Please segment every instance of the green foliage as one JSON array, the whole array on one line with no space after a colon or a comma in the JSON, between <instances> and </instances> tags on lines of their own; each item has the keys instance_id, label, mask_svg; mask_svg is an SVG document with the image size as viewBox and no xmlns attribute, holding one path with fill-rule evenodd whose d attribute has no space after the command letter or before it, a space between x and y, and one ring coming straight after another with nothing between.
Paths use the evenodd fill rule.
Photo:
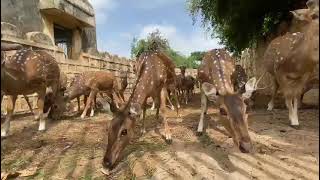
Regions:
<instances>
[{"instance_id":1,"label":"green foliage","mask_svg":"<svg viewBox=\"0 0 320 180\"><path fill-rule=\"evenodd\" d=\"M153 52L159 50L165 51L166 50L170 47L169 46L168 40L161 36L161 34L159 30L157 30L149 34L149 36L145 39L137 40L137 38L134 38L132 43L131 46L131 54L132 58L136 58L140 56L142 52Z\"/></svg>"},{"instance_id":2,"label":"green foliage","mask_svg":"<svg viewBox=\"0 0 320 180\"><path fill-rule=\"evenodd\" d=\"M199 63L201 60L204 53L205 52L194 52L188 57L187 57L176 51L172 49L169 45L168 40L161 36L161 33L157 30L151 33L150 33L146 39L142 39L138 40L137 38L134 38L132 43L131 46L131 57L133 58L137 58L144 52L153 52L157 50L160 50L164 52L172 59L176 66L176 67L185 66L188 68L197 68Z\"/></svg>"},{"instance_id":3,"label":"green foliage","mask_svg":"<svg viewBox=\"0 0 320 180\"><path fill-rule=\"evenodd\" d=\"M203 26L207 27L208 30L212 28L212 36L220 39L222 44L223 44L232 52L239 54L243 49L255 45L260 40L271 33L275 32L276 28L281 21L290 17L289 11L294 9L300 3L305 4L304 0L250 0L189 0L189 11L195 23L197 16L201 18Z\"/></svg>"}]
</instances>

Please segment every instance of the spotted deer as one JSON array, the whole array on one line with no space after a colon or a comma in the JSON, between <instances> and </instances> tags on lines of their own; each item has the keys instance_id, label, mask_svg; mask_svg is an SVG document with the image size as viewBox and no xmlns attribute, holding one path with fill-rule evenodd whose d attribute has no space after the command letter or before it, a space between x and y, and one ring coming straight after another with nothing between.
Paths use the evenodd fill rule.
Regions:
<instances>
[{"instance_id":1,"label":"spotted deer","mask_svg":"<svg viewBox=\"0 0 320 180\"><path fill-rule=\"evenodd\" d=\"M69 101L82 95L87 95L89 92L89 97L87 98L85 107L82 114L81 113L81 118L85 117L90 107L91 111L90 116L93 116L94 114L95 105L94 101L96 97L96 95L100 92L106 92L113 101L114 96L119 101L123 103L125 101L121 99L121 97L119 93L119 81L114 75L114 74L104 71L89 71L83 73L79 75L77 80L73 81L73 82L67 90L66 93L66 100Z\"/></svg>"},{"instance_id":2,"label":"spotted deer","mask_svg":"<svg viewBox=\"0 0 320 180\"><path fill-rule=\"evenodd\" d=\"M284 96L286 105L289 111L289 115L290 125L294 127L299 127L298 114L298 101L308 80L312 77L312 73L319 62L319 8L318 1L313 0L309 0L306 4L308 8L291 11L295 20L303 22L304 25L300 32L289 32L282 36L280 36L271 41L266 50L263 58L265 63L266 71L272 75L272 81L274 86L271 100L268 104L268 110L272 110L274 106L274 99L278 89Z\"/></svg>"},{"instance_id":3,"label":"spotted deer","mask_svg":"<svg viewBox=\"0 0 320 180\"><path fill-rule=\"evenodd\" d=\"M168 91L167 96L166 98L170 106L171 110L175 110L174 106L170 98L171 92L173 98L177 104L176 104L178 109L176 110L179 111L180 105L178 99L178 92L176 88L176 84L169 84L167 88ZM151 110L155 110L153 109L157 108L157 117L158 115L160 105L159 101L159 97L151 97L152 99L152 105ZM140 64L144 62L140 60L142 59L139 59L133 63L133 71L136 75L137 69L142 65ZM177 83L177 81L174 82Z\"/></svg>"},{"instance_id":4,"label":"spotted deer","mask_svg":"<svg viewBox=\"0 0 320 180\"><path fill-rule=\"evenodd\" d=\"M245 97L239 93L235 92L231 80L231 76L235 69L234 66L233 58L229 55L225 49L213 49L205 54L201 63L198 69L198 78L201 84L200 88L201 92L201 112L200 119L197 132L200 134L203 132L204 122L204 116L207 111L207 99L214 102L214 103L220 110L220 118L227 118L227 124L226 128L232 136L234 143L240 150L242 152L246 153L252 151L252 146L251 139L248 132L248 126L246 110L246 106L244 102ZM246 83L246 87L251 87L248 89L253 89L257 86L255 80L250 80Z\"/></svg>"},{"instance_id":5,"label":"spotted deer","mask_svg":"<svg viewBox=\"0 0 320 180\"><path fill-rule=\"evenodd\" d=\"M160 108L162 119L163 117L164 132L163 136L167 142L171 142L171 131L169 128L167 121L166 99L167 93L167 87L171 84L175 84L176 77L175 72L175 66L170 58L161 52L143 53L139 58L140 62L137 69L137 79L131 95L126 106L122 109L118 111L112 120L108 129L108 142L106 152L103 159L103 166L108 170L112 169L118 159L120 154L134 136L134 130L137 120L142 112L143 110L143 119L142 121L143 127L142 131L145 131L144 123L146 107L146 101L148 97L160 97Z\"/></svg>"},{"instance_id":6,"label":"spotted deer","mask_svg":"<svg viewBox=\"0 0 320 180\"><path fill-rule=\"evenodd\" d=\"M36 116L40 121L38 130L42 131L46 129L46 117L50 111L52 107L51 105L46 115L43 112L45 97L46 93L52 93L53 102L57 103L58 100L62 100L62 95L59 94L59 80L60 70L58 64L55 60L51 55L44 51L35 51L23 49L18 51L11 57L1 62L1 88L8 97L7 106L7 116L2 128L1 129L1 136L5 138L8 134L17 96L20 94L28 94L37 93L38 97L37 105L38 107L38 112ZM60 109L59 102L56 107Z\"/></svg>"}]
</instances>

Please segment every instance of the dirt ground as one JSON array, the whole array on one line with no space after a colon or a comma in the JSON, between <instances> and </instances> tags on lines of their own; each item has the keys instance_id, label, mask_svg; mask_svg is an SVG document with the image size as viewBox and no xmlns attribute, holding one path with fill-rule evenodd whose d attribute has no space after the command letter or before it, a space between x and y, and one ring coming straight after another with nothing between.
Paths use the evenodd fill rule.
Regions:
<instances>
[{"instance_id":1,"label":"dirt ground","mask_svg":"<svg viewBox=\"0 0 320 180\"><path fill-rule=\"evenodd\" d=\"M232 180L241 179L269 179L282 180L319 179L319 165L317 158L319 151L318 147L319 139L319 111L315 109L299 110L301 129L297 130L289 127L288 113L286 109L276 110L272 113L264 110L255 110L249 114L250 128L250 133L256 151L252 154L243 154L233 147L232 140L216 117L216 109L210 108L206 117L208 124L206 133L201 136L196 136L196 130L200 114L200 97L196 95L191 103L183 106L181 111L182 117L177 119L171 110L170 125L173 135L173 141L171 145L166 144L159 134L162 128L161 121L155 119L155 111L147 110L147 133L142 136L139 131L140 123L136 129L136 137L131 144L126 148L121 161L111 175L107 177L100 172L101 164L106 144L107 134L106 130L112 116L101 112L92 118L80 119L79 115L67 116L62 120L49 123L48 130L43 133L37 132L38 122L33 120L32 116L18 116L11 122L10 136L1 141L1 174L8 173L21 172L19 179L159 179L228 179ZM28 177L20 177L24 175Z\"/></svg>"}]
</instances>

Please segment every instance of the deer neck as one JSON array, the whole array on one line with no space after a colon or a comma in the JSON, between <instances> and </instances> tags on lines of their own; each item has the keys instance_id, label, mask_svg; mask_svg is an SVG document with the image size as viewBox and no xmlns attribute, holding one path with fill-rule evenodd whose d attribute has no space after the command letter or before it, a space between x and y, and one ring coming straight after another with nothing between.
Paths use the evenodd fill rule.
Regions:
<instances>
[{"instance_id":1,"label":"deer neck","mask_svg":"<svg viewBox=\"0 0 320 180\"><path fill-rule=\"evenodd\" d=\"M141 105L145 104L144 103L147 98L147 94L145 90L145 86L149 86L142 83L144 82L140 81L139 81L132 95L131 103L137 103Z\"/></svg>"}]
</instances>

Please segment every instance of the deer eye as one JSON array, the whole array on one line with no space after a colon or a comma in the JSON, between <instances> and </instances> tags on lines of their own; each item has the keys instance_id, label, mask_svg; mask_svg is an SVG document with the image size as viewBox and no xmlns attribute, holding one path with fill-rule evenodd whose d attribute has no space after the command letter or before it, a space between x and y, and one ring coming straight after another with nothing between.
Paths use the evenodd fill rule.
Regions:
<instances>
[{"instance_id":1,"label":"deer eye","mask_svg":"<svg viewBox=\"0 0 320 180\"><path fill-rule=\"evenodd\" d=\"M127 130L125 129L121 131L121 136L126 136L127 134Z\"/></svg>"}]
</instances>

